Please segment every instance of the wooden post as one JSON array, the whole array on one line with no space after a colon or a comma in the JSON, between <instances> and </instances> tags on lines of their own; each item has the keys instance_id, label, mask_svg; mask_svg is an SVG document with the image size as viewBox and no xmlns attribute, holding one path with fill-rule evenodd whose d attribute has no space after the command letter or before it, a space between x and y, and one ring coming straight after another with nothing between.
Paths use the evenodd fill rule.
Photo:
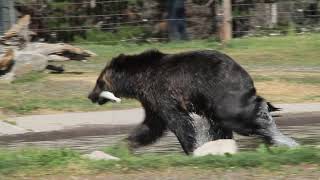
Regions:
<instances>
[{"instance_id":1,"label":"wooden post","mask_svg":"<svg viewBox=\"0 0 320 180\"><path fill-rule=\"evenodd\" d=\"M271 3L271 28L273 28L277 25L278 21L278 10L277 3L275 2L273 3Z\"/></svg>"},{"instance_id":2,"label":"wooden post","mask_svg":"<svg viewBox=\"0 0 320 180\"><path fill-rule=\"evenodd\" d=\"M231 0L223 0L223 14L222 31L222 36L221 41L222 39L223 44L227 43L228 41L232 39L232 4Z\"/></svg>"}]
</instances>

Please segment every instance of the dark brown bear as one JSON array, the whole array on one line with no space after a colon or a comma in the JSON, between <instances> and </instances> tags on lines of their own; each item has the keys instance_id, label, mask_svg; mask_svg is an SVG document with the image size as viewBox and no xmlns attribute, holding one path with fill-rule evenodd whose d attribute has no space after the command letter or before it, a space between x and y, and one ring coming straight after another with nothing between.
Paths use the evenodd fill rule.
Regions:
<instances>
[{"instance_id":1,"label":"dark brown bear","mask_svg":"<svg viewBox=\"0 0 320 180\"><path fill-rule=\"evenodd\" d=\"M170 130L176 135L185 153L190 154L200 145L196 138L196 132L194 124L194 120L190 117L190 113L195 113L208 119L210 126L209 134L212 140L224 138L232 138L232 132L236 132L242 135L257 135L261 137L268 143L281 145L296 146L296 142L280 133L270 113L270 112L276 109L257 94L251 77L243 68L227 55L212 50L194 51L175 54L165 54L156 50L150 50L137 55L121 55L113 59L110 64L105 67L98 79L94 90L90 93L89 98L95 103L103 104L112 99L119 97L134 98L140 101L146 113L144 122L128 137L131 145L138 146L150 144L154 142L163 135L165 131ZM108 92L112 97L102 98L101 92Z\"/></svg>"}]
</instances>

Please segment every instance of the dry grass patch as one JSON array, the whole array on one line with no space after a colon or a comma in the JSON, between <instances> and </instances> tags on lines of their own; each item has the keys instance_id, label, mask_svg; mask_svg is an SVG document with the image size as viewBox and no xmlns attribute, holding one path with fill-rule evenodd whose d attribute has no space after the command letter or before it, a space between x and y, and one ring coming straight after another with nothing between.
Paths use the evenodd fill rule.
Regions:
<instances>
[{"instance_id":1,"label":"dry grass patch","mask_svg":"<svg viewBox=\"0 0 320 180\"><path fill-rule=\"evenodd\" d=\"M83 73L85 74L77 75L69 75L67 76L63 74L64 75L51 75L46 79L53 81L63 82L70 81L84 81L94 84L98 76L98 74L88 73Z\"/></svg>"},{"instance_id":2,"label":"dry grass patch","mask_svg":"<svg viewBox=\"0 0 320 180\"><path fill-rule=\"evenodd\" d=\"M267 99L274 102L281 103L286 103L307 102L319 102L320 100L320 86L315 85L290 83L281 81L268 81L266 82L259 82L255 83L256 86L259 94L263 96Z\"/></svg>"}]
</instances>

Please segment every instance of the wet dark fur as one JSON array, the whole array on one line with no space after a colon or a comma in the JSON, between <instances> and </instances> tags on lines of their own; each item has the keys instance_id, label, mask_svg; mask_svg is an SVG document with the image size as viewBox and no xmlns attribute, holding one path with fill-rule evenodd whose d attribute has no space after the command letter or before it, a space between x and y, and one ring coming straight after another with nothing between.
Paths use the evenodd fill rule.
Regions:
<instances>
[{"instance_id":1,"label":"wet dark fur","mask_svg":"<svg viewBox=\"0 0 320 180\"><path fill-rule=\"evenodd\" d=\"M110 64L106 66L97 81L96 87L89 96L92 101L104 104L107 100L99 98L99 94L105 90L113 92L117 97L125 97L138 99L142 104L146 112L146 117L144 121L128 138L132 146L137 146L146 145L155 142L167 130L172 131L177 137L186 153L191 153L197 147L196 132L194 127L193 120L188 114L195 113L208 119L211 125L210 130L210 135L212 140L225 138L232 138L233 131L243 135L260 135L267 140L271 139L266 134L259 131L266 128L264 124L256 120L259 109L265 100L256 94L256 90L253 81L247 72L238 64L228 56L219 52L210 50L196 51L174 54L165 54L156 50L150 50L137 55L121 55L113 59ZM279 109L268 103L268 111L277 111Z\"/></svg>"}]
</instances>

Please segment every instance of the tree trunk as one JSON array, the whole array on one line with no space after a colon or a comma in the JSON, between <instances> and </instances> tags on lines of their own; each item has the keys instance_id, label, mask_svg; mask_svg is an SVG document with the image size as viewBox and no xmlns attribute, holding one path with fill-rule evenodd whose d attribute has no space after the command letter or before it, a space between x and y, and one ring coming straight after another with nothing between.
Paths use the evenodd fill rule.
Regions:
<instances>
[{"instance_id":1,"label":"tree trunk","mask_svg":"<svg viewBox=\"0 0 320 180\"><path fill-rule=\"evenodd\" d=\"M223 33L221 34L223 34L222 39L221 37L223 43L225 43L231 40L232 38L232 9L231 0L224 0L223 3L223 25L222 29Z\"/></svg>"}]
</instances>

